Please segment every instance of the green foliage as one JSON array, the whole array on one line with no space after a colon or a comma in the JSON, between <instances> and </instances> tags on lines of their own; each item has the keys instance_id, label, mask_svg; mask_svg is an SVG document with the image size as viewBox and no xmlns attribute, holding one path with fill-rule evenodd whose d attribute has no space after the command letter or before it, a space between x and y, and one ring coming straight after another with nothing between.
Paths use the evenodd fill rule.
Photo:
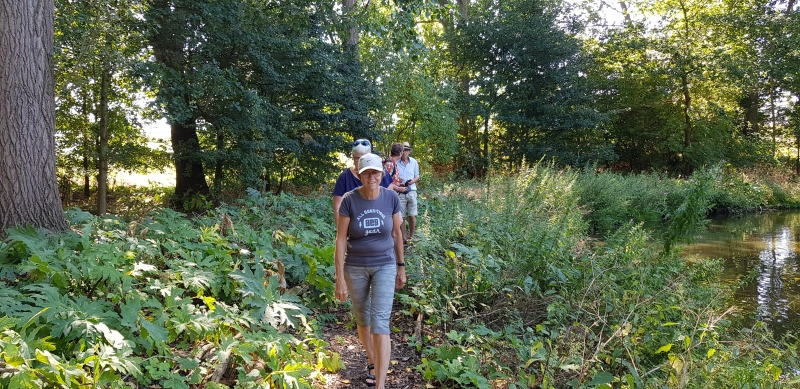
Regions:
<instances>
[{"instance_id":1,"label":"green foliage","mask_svg":"<svg viewBox=\"0 0 800 389\"><path fill-rule=\"evenodd\" d=\"M101 126L101 109L107 109L107 149L102 151L108 159L108 169L145 172L168 166L170 161L164 146L150 149L139 119L145 110L137 100L140 91L133 72L143 52L144 36L137 26L137 15L141 13L141 1L118 0L101 2L69 1L58 0L55 9L55 47L54 60L55 68L57 155L59 174L63 182L79 182L85 177L96 176L99 170ZM109 89L103 97L101 82L104 75L110 78Z\"/></svg>"},{"instance_id":2,"label":"green foliage","mask_svg":"<svg viewBox=\"0 0 800 389\"><path fill-rule=\"evenodd\" d=\"M686 190L678 181L658 174L647 174L625 175L606 172L598 174L590 170L581 173L576 181L575 188L593 232L607 232L633 221L651 223L660 223L683 200Z\"/></svg>"},{"instance_id":3,"label":"green foliage","mask_svg":"<svg viewBox=\"0 0 800 389\"><path fill-rule=\"evenodd\" d=\"M468 13L468 18L444 38L452 48L453 62L463 68L459 73L467 72L467 76L459 75L462 114L470 119L469 124L461 120L462 153L466 155L481 155L488 162L519 164L523 160L535 161L545 156L558 158L559 164L581 165L605 153L602 141L593 130L603 117L590 107L590 93L583 73L589 60L576 37L582 30L581 24L575 21L563 24L558 21L565 13L565 3L558 1L528 0L515 0L498 3L490 1L482 2ZM493 147L493 156L485 155L485 149L490 141ZM488 124L491 118L493 128L490 136Z\"/></svg>"},{"instance_id":4,"label":"green foliage","mask_svg":"<svg viewBox=\"0 0 800 389\"><path fill-rule=\"evenodd\" d=\"M776 147L785 141L782 128L770 127L764 108L768 99L775 99L775 87L786 74L774 68L775 57L784 57L785 37L778 38L774 35L791 24L773 2L757 1L708 3L701 1L628 1L623 23L597 32L597 39L588 45L596 60L589 74L596 88L596 106L612 118L604 127L607 140L613 142L616 154L635 171L655 170L689 174L694 170L724 159L738 167L767 162L775 157ZM783 114L772 110L772 119Z\"/></svg>"},{"instance_id":5,"label":"green foliage","mask_svg":"<svg viewBox=\"0 0 800 389\"><path fill-rule=\"evenodd\" d=\"M174 193L174 187L165 187L157 185L151 183L149 186L116 186L110 187L107 194L108 208L109 213L117 215L127 220L131 220L143 218L147 213L157 208L163 207L168 205L168 201ZM68 193L62 193L62 202L65 209L70 207L93 210L95 206L93 201L94 197L86 198L79 196L70 198ZM68 188L68 190L74 190L74 188Z\"/></svg>"},{"instance_id":6,"label":"green foliage","mask_svg":"<svg viewBox=\"0 0 800 389\"><path fill-rule=\"evenodd\" d=\"M693 223L700 228L707 213L737 213L776 208L796 208L800 202L800 188L786 170L763 166L752 169L738 169L728 165L723 168L715 167L708 171L698 170L688 181L669 177L661 174L625 174L606 172L598 174L590 170L582 172L575 183L575 191L580 197L580 205L593 233L605 233L631 222L643 222L650 226L657 226L663 222L673 222L679 213L682 219L693 213L694 221L682 220L682 229ZM702 197L706 205L702 205L698 202ZM679 228L674 223L672 229ZM679 233L675 229L670 233Z\"/></svg>"},{"instance_id":7,"label":"green foliage","mask_svg":"<svg viewBox=\"0 0 800 389\"><path fill-rule=\"evenodd\" d=\"M430 315L429 321L447 321L457 317L468 317L488 304L492 304L503 295L519 288L532 294L548 283L560 283L561 272L551 265L573 248L576 243L575 239L585 227L572 188L575 174L558 175L553 169L538 165L521 171L516 178L502 176L494 177L483 186L464 190L454 187L446 189L442 199L424 202L427 212L419 216L419 230L425 237L415 244L415 253L419 258L419 267L410 266L424 281L419 285L414 285L408 300L412 313L420 311ZM519 275L542 274L544 279Z\"/></svg>"},{"instance_id":8,"label":"green foliage","mask_svg":"<svg viewBox=\"0 0 800 389\"><path fill-rule=\"evenodd\" d=\"M717 210L729 213L740 213L775 208L797 208L800 203L800 189L796 180L786 168L774 168L767 166L761 166L753 169L737 169L730 167L724 169L718 182L711 190L710 196Z\"/></svg>"},{"instance_id":9,"label":"green foliage","mask_svg":"<svg viewBox=\"0 0 800 389\"><path fill-rule=\"evenodd\" d=\"M797 359L794 345L773 340L757 327L752 330L765 336L743 336L730 328L726 301L732 290L717 283L722 264L713 260L689 264L673 252L664 252L639 222L622 221L602 243L584 237L586 225L581 220L582 213L591 220L595 212L606 212L610 219L626 205L606 210L608 202L592 202L598 209L580 209L581 196L598 188L602 197L612 197L615 191L629 207L655 202L645 209L656 219L666 215L675 224L668 230L676 245L705 221L710 190L718 184L719 170L698 173L687 183L651 176L580 175L537 165L512 177L492 177L487 184L450 184L425 203L426 214L420 216L420 237L413 247L414 256L408 257L411 285L407 296L399 295L409 315L423 314L428 324L442 328L447 337L413 339L424 358L418 368L425 378L446 387L507 385L514 388L704 387L725 386L725 381L763 387L791 380L782 374ZM602 177L612 181L605 187L597 180ZM634 199L636 190L642 190L642 199Z\"/></svg>"},{"instance_id":10,"label":"green foliage","mask_svg":"<svg viewBox=\"0 0 800 389\"><path fill-rule=\"evenodd\" d=\"M404 52L396 53L382 46L371 51L365 59L375 62L369 69L383 80L380 98L383 102L380 106L387 108L376 110L378 128L386 132L387 145L380 150L388 156L391 144L395 141L408 141L417 150L426 150L415 156L424 166L430 164L446 164L451 162L458 149L457 135L456 108L454 104L455 92L442 81L443 77L436 68L441 61L436 52L429 51L409 53Z\"/></svg>"},{"instance_id":11,"label":"green foliage","mask_svg":"<svg viewBox=\"0 0 800 389\"><path fill-rule=\"evenodd\" d=\"M685 200L669 217L669 223L666 231L664 235L664 249L666 253L669 253L674 244L681 241L687 244L693 242L700 233L705 230L705 226L709 220L705 218L714 205L710 202L709 193L720 171L720 168L713 168L708 170L696 171L690 182L691 186L687 192Z\"/></svg>"},{"instance_id":12,"label":"green foliage","mask_svg":"<svg viewBox=\"0 0 800 389\"><path fill-rule=\"evenodd\" d=\"M341 151L353 137L372 137L374 124L368 116L374 92L369 81L362 77L359 63L329 38L334 28L333 8L314 0L287 2L266 6L260 1L241 0L229 2L201 1L152 2L145 15L150 43L154 50L154 61L147 64L147 83L157 91L157 102L173 126L183 132L174 141L175 150L177 159L193 163L195 168L214 172L212 189L217 193L232 190L241 193L247 186L279 193L291 183L308 186L325 182L339 169L335 152ZM197 137L198 145L191 144L191 137ZM179 168L177 174L187 173Z\"/></svg>"},{"instance_id":13,"label":"green foliage","mask_svg":"<svg viewBox=\"0 0 800 389\"><path fill-rule=\"evenodd\" d=\"M666 217L674 223L667 230L673 246L702 224L711 195L719 197L737 173L699 172L686 182L657 176L623 176L558 170L540 163L509 175L490 176L486 181L450 183L422 198L418 229L407 259L410 284L397 295L400 315L423 318L423 324L442 336L431 336L427 330L412 340L425 359L415 368L431 383L447 387L663 387L719 387L728 382L765 386L792 383L786 372L797 363L797 346L790 340L774 340L762 325L735 331L726 317L730 288L719 284L720 262L712 260L689 264L671 250L663 251L638 221L630 222L627 208L642 207L636 217ZM75 209L66 212L73 231L57 235L29 227L12 229L0 246L0 360L9 372L0 373L0 387L122 387L126 385L174 387L223 387L215 379L224 375L234 388L323 386L321 372L343 369L343 363L319 337L314 311L333 303L333 230L329 198L265 194L250 188L247 197L190 219L174 210L156 209L131 222L115 216L98 217ZM608 224L620 222L619 228L610 228L603 243L585 236L597 214L604 214ZM584 201L586 194L611 199L619 199Z\"/></svg>"},{"instance_id":14,"label":"green foliage","mask_svg":"<svg viewBox=\"0 0 800 389\"><path fill-rule=\"evenodd\" d=\"M326 344L313 331L312 311L304 305L333 299L332 274L333 268L328 249L313 249L333 242L331 227L316 233L300 221L321 227L331 215L320 201L284 196L255 196L192 220L167 208L152 212L132 223L113 216L97 217L75 209L66 213L74 230L63 234L51 234L29 228L11 229L0 248L0 326L0 356L12 373L0 373L0 387L121 387L131 384L184 388L208 384L213 376L232 369L239 376L237 387L309 387L322 370L334 371L343 367L340 358L325 351Z\"/></svg>"}]
</instances>

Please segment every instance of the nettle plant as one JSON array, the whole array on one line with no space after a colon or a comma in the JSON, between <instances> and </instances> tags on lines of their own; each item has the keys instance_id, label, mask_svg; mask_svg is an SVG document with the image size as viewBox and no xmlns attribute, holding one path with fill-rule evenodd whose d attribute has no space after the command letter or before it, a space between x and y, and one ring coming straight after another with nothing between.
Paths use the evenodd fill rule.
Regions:
<instances>
[{"instance_id":1,"label":"nettle plant","mask_svg":"<svg viewBox=\"0 0 800 389\"><path fill-rule=\"evenodd\" d=\"M129 223L113 216L96 217L75 209L66 213L73 230L63 234L51 234L29 228L12 229L0 247L0 388L64 388L148 386L158 384L166 388L218 387L309 387L314 380L322 380L322 370L335 371L343 366L338 356L325 351L326 344L316 335L309 306L333 299L331 248L323 246L332 242L332 231L312 232L330 214L312 201L288 196L263 197L254 193L246 199L193 220L172 210L158 210L137 221Z\"/></svg>"}]
</instances>

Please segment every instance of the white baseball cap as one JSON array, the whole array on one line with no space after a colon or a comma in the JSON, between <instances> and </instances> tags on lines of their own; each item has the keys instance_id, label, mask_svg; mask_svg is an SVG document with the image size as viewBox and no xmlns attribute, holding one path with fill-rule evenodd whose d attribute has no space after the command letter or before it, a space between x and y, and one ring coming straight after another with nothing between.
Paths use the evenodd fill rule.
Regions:
<instances>
[{"instance_id":1,"label":"white baseball cap","mask_svg":"<svg viewBox=\"0 0 800 389\"><path fill-rule=\"evenodd\" d=\"M358 163L358 170L359 174L360 174L367 170L375 170L383 172L384 169L382 159L378 156L372 153L368 153L361 156Z\"/></svg>"}]
</instances>

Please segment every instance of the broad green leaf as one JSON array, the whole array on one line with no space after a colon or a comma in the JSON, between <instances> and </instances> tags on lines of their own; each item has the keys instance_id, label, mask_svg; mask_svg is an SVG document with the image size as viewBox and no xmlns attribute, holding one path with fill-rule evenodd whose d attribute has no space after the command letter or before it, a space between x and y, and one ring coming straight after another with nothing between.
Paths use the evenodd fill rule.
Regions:
<instances>
[{"instance_id":1,"label":"broad green leaf","mask_svg":"<svg viewBox=\"0 0 800 389\"><path fill-rule=\"evenodd\" d=\"M173 389L189 389L189 386L181 379L170 378L165 381L164 380L163 386L164 388Z\"/></svg>"},{"instance_id":2,"label":"broad green leaf","mask_svg":"<svg viewBox=\"0 0 800 389\"><path fill-rule=\"evenodd\" d=\"M168 342L168 331L163 327L152 323L143 317L140 317L139 323L146 332L146 336L151 338L154 342L159 343L164 343Z\"/></svg>"},{"instance_id":3,"label":"broad green leaf","mask_svg":"<svg viewBox=\"0 0 800 389\"><path fill-rule=\"evenodd\" d=\"M610 383L614 381L614 377L611 373L603 371L597 373L587 385L599 385L606 384Z\"/></svg>"},{"instance_id":4,"label":"broad green leaf","mask_svg":"<svg viewBox=\"0 0 800 389\"><path fill-rule=\"evenodd\" d=\"M656 354L658 354L664 352L668 352L672 349L670 348L674 345L671 343L669 344L667 344L659 348L656 352Z\"/></svg>"},{"instance_id":5,"label":"broad green leaf","mask_svg":"<svg viewBox=\"0 0 800 389\"><path fill-rule=\"evenodd\" d=\"M139 313L142 307L140 301L136 296L132 298L128 298L124 303L120 304L120 308L121 324L127 328L131 330L137 329L137 323L139 319Z\"/></svg>"},{"instance_id":6,"label":"broad green leaf","mask_svg":"<svg viewBox=\"0 0 800 389\"><path fill-rule=\"evenodd\" d=\"M33 371L26 371L22 372L19 372L11 376L8 389L40 389L40 386L36 376Z\"/></svg>"}]
</instances>

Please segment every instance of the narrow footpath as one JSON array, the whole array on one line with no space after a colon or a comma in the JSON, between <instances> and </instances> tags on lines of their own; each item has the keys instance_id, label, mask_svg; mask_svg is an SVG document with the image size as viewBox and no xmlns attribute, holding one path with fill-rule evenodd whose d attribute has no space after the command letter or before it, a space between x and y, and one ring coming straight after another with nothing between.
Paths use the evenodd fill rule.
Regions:
<instances>
[{"instance_id":1,"label":"narrow footpath","mask_svg":"<svg viewBox=\"0 0 800 389\"><path fill-rule=\"evenodd\" d=\"M351 329L346 328L351 320L349 311L340 305L335 311L329 312L337 317L337 323L326 323L323 329L324 340L329 344L328 349L339 354L346 367L338 372L325 374L326 383L321 387L334 389L347 388L369 388L365 383L367 360L353 324ZM420 373L412 368L420 363L421 359L416 350L408 346L408 337L413 335L414 327L407 317L398 315L395 307L390 327L401 331L392 333L392 344L391 359L386 389L407 389L426 388L425 383Z\"/></svg>"}]
</instances>

